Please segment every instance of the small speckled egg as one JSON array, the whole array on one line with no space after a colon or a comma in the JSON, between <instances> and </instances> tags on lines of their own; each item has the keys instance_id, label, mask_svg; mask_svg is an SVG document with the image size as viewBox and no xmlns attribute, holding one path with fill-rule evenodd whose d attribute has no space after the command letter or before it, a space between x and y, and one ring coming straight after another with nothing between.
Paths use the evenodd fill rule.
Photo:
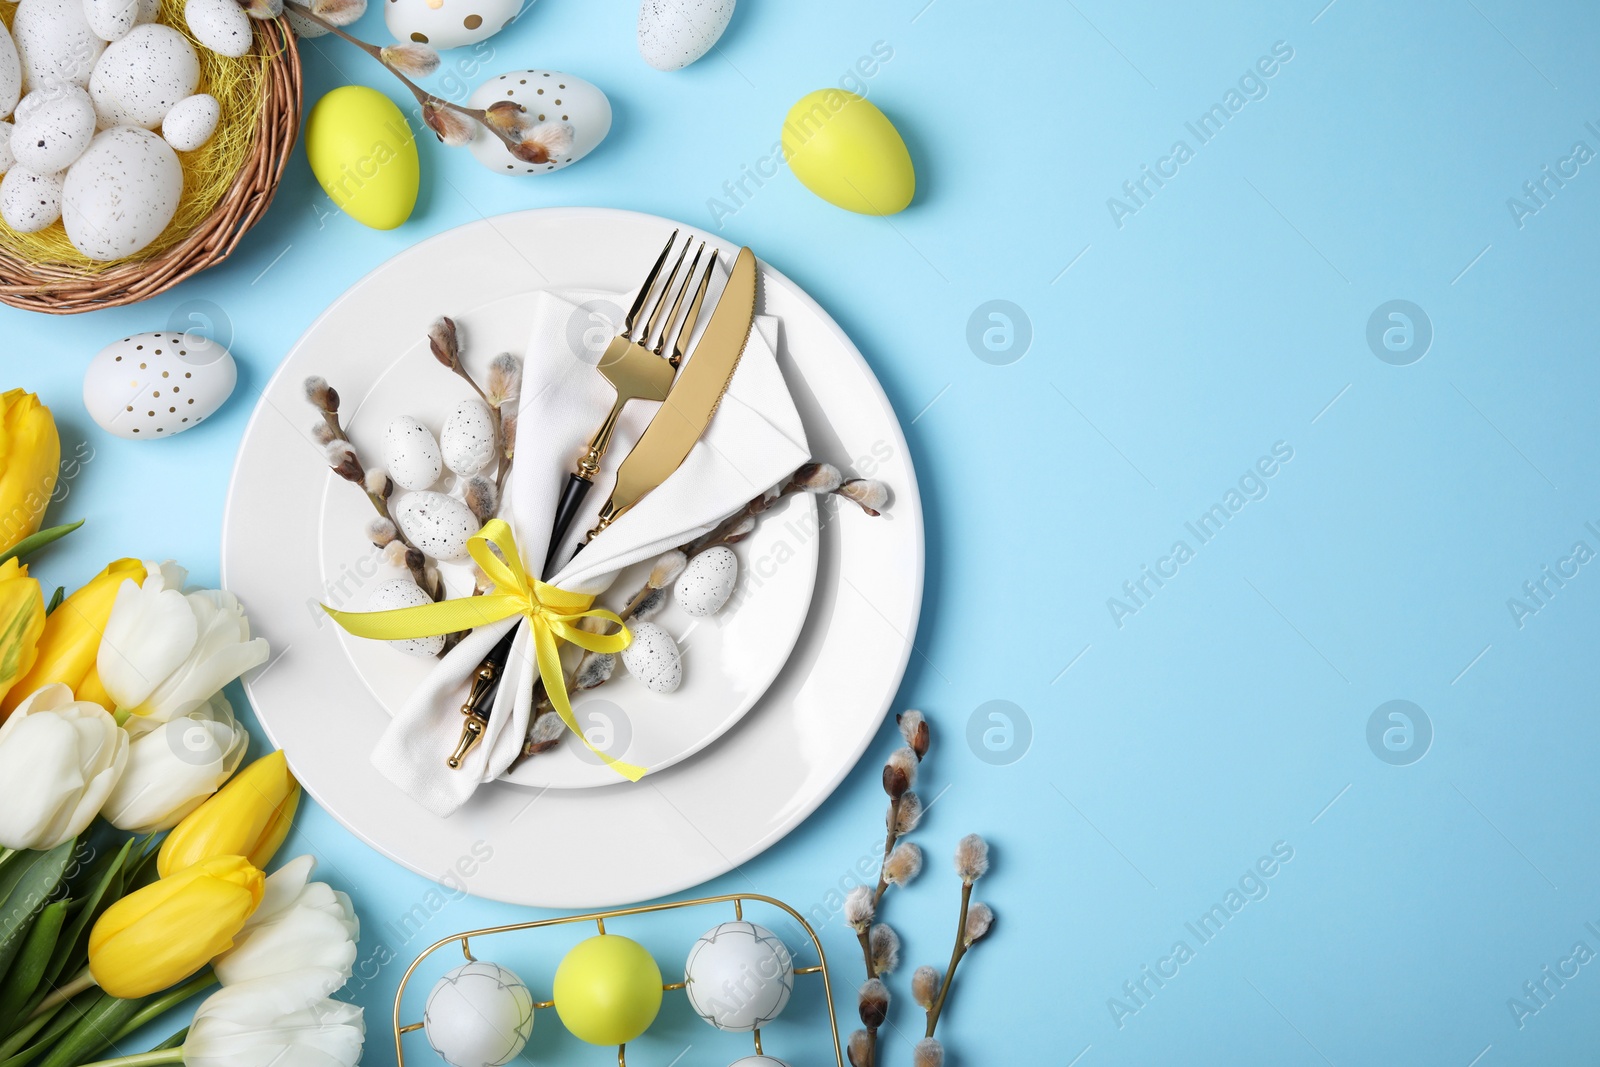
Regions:
<instances>
[{"instance_id":1,"label":"small speckled egg","mask_svg":"<svg viewBox=\"0 0 1600 1067\"><path fill-rule=\"evenodd\" d=\"M124 125L155 129L174 105L193 94L200 78L199 61L193 47L180 32L163 24L149 24L135 27L126 36L106 47L89 80L89 89L103 128Z\"/></svg>"},{"instance_id":2,"label":"small speckled egg","mask_svg":"<svg viewBox=\"0 0 1600 1067\"><path fill-rule=\"evenodd\" d=\"M4 26L0 24L0 116L9 115L20 99L22 79L22 68L15 44L9 32Z\"/></svg>"},{"instance_id":3,"label":"small speckled egg","mask_svg":"<svg viewBox=\"0 0 1600 1067\"><path fill-rule=\"evenodd\" d=\"M632 636L632 643L620 653L625 668L647 688L656 693L671 694L681 685L683 671L680 651L675 641L667 631L652 622L635 622L629 626Z\"/></svg>"},{"instance_id":4,"label":"small speckled egg","mask_svg":"<svg viewBox=\"0 0 1600 1067\"><path fill-rule=\"evenodd\" d=\"M406 494L394 509L394 517L407 538L426 554L439 560L452 561L468 558L467 541L478 530L479 524L463 502L446 494L426 490Z\"/></svg>"},{"instance_id":5,"label":"small speckled egg","mask_svg":"<svg viewBox=\"0 0 1600 1067\"><path fill-rule=\"evenodd\" d=\"M238 58L248 53L253 43L253 31L250 18L235 0L187 0L184 9L184 20L196 40L205 47L223 56Z\"/></svg>"},{"instance_id":6,"label":"small speckled egg","mask_svg":"<svg viewBox=\"0 0 1600 1067\"><path fill-rule=\"evenodd\" d=\"M727 602L734 588L738 572L738 560L733 550L724 544L707 549L696 555L687 565L675 584L674 590L678 603L689 616L701 618L716 614Z\"/></svg>"},{"instance_id":7,"label":"small speckled egg","mask_svg":"<svg viewBox=\"0 0 1600 1067\"><path fill-rule=\"evenodd\" d=\"M284 14L297 37L309 39L323 36L331 31L290 9L285 8Z\"/></svg>"},{"instance_id":8,"label":"small speckled egg","mask_svg":"<svg viewBox=\"0 0 1600 1067\"><path fill-rule=\"evenodd\" d=\"M384 435L383 452L386 466L393 481L402 488L410 490L426 490L437 482L442 472L442 462L440 448L431 431L413 416L398 416L390 423Z\"/></svg>"},{"instance_id":9,"label":"small speckled egg","mask_svg":"<svg viewBox=\"0 0 1600 1067\"><path fill-rule=\"evenodd\" d=\"M519 1055L530 1037L535 1013L533 996L519 977L509 969L487 961L474 960L447 972L434 986L426 1001L423 1020L425 1034L434 1051L451 1067L503 1067Z\"/></svg>"},{"instance_id":10,"label":"small speckled egg","mask_svg":"<svg viewBox=\"0 0 1600 1067\"><path fill-rule=\"evenodd\" d=\"M87 21L93 33L104 41L113 42L125 36L134 26L152 21L156 4L143 4L138 0L82 0Z\"/></svg>"},{"instance_id":11,"label":"small speckled egg","mask_svg":"<svg viewBox=\"0 0 1600 1067\"><path fill-rule=\"evenodd\" d=\"M496 437L489 409L483 402L475 398L468 398L459 403L446 421L440 435L440 447L444 464L457 475L468 476L479 473L491 465L496 457Z\"/></svg>"},{"instance_id":12,"label":"small speckled egg","mask_svg":"<svg viewBox=\"0 0 1600 1067\"><path fill-rule=\"evenodd\" d=\"M767 1025L782 1013L792 994L794 975L792 954L783 941L764 927L741 920L722 923L703 934L690 950L685 967L685 990L692 1008L707 1023L724 1031L747 1032Z\"/></svg>"},{"instance_id":13,"label":"small speckled egg","mask_svg":"<svg viewBox=\"0 0 1600 1067\"><path fill-rule=\"evenodd\" d=\"M511 100L523 106L534 124L564 124L572 130L569 150L543 164L529 163L516 159L496 136L479 126L469 147L479 163L496 173L511 175L541 174L565 168L593 151L607 136L612 122L611 105L602 91L581 78L555 71L520 69L491 78L474 89L467 104L472 108L486 108L499 100Z\"/></svg>"},{"instance_id":14,"label":"small speckled egg","mask_svg":"<svg viewBox=\"0 0 1600 1067\"><path fill-rule=\"evenodd\" d=\"M16 107L11 144L12 155L20 165L39 173L51 173L63 171L81 156L94 136L96 118L94 109L86 90L72 83L58 82L34 89Z\"/></svg>"},{"instance_id":15,"label":"small speckled egg","mask_svg":"<svg viewBox=\"0 0 1600 1067\"><path fill-rule=\"evenodd\" d=\"M9 171L16 162L10 147L10 138L14 128L12 123L8 121L0 121L0 176Z\"/></svg>"},{"instance_id":16,"label":"small speckled egg","mask_svg":"<svg viewBox=\"0 0 1600 1067\"><path fill-rule=\"evenodd\" d=\"M433 602L426 593L409 578L396 578L382 583L374 589L366 604L366 611L384 611L425 605ZM389 641L390 645L405 653L421 657L435 657L443 648L445 638L441 635L427 637Z\"/></svg>"},{"instance_id":17,"label":"small speckled egg","mask_svg":"<svg viewBox=\"0 0 1600 1067\"><path fill-rule=\"evenodd\" d=\"M86 410L99 426L114 435L131 441L170 436L194 427L217 411L233 391L238 371L230 352L220 344L194 333L150 332L125 337L106 346L90 362L85 374L83 395Z\"/></svg>"},{"instance_id":18,"label":"small speckled egg","mask_svg":"<svg viewBox=\"0 0 1600 1067\"><path fill-rule=\"evenodd\" d=\"M164 119L161 128L162 136L176 151L183 152L193 151L204 145L214 134L220 119L221 110L219 102L211 95L202 93L182 99L168 113Z\"/></svg>"},{"instance_id":19,"label":"small speckled egg","mask_svg":"<svg viewBox=\"0 0 1600 1067\"><path fill-rule=\"evenodd\" d=\"M523 8L522 0L388 0L383 5L386 25L396 40L429 44L438 49L450 49L483 41L507 27Z\"/></svg>"},{"instance_id":20,"label":"small speckled egg","mask_svg":"<svg viewBox=\"0 0 1600 1067\"><path fill-rule=\"evenodd\" d=\"M63 220L68 237L79 250L92 259L105 261L135 254L160 235L176 211L183 189L183 172L174 152L164 140L146 129L119 127L98 134L81 157L68 170L63 189Z\"/></svg>"},{"instance_id":21,"label":"small speckled egg","mask_svg":"<svg viewBox=\"0 0 1600 1067\"><path fill-rule=\"evenodd\" d=\"M20 166L11 166L0 181L0 216L12 230L22 233L33 233L48 227L61 216L63 181L59 173L39 174Z\"/></svg>"},{"instance_id":22,"label":"small speckled egg","mask_svg":"<svg viewBox=\"0 0 1600 1067\"><path fill-rule=\"evenodd\" d=\"M25 92L53 81L66 81L87 87L92 71L106 48L106 43L90 29L82 3L59 0L21 0L12 18L11 31L19 57L22 77L21 90Z\"/></svg>"},{"instance_id":23,"label":"small speckled egg","mask_svg":"<svg viewBox=\"0 0 1600 1067\"><path fill-rule=\"evenodd\" d=\"M639 52L649 65L661 71L673 71L688 66L706 54L716 43L726 29L734 12L736 0L642 0L638 15L637 36Z\"/></svg>"}]
</instances>

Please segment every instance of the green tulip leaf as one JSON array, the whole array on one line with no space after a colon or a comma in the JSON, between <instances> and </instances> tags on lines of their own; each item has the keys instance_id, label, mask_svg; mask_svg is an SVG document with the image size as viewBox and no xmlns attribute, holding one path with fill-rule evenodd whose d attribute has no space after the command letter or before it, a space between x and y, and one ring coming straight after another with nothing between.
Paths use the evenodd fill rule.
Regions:
<instances>
[{"instance_id":1,"label":"green tulip leaf","mask_svg":"<svg viewBox=\"0 0 1600 1067\"><path fill-rule=\"evenodd\" d=\"M75 522L61 525L38 531L20 541L8 551L0 555L0 565L13 558L24 558L41 548L71 533L83 525L85 520L81 519Z\"/></svg>"},{"instance_id":2,"label":"green tulip leaf","mask_svg":"<svg viewBox=\"0 0 1600 1067\"><path fill-rule=\"evenodd\" d=\"M87 871L88 891L73 900L74 915L60 938L45 976L45 986L52 986L65 974L75 974L86 962L88 932L105 908L121 897L122 879L134 840L129 837L118 852L107 853Z\"/></svg>"},{"instance_id":3,"label":"green tulip leaf","mask_svg":"<svg viewBox=\"0 0 1600 1067\"><path fill-rule=\"evenodd\" d=\"M50 961L68 912L68 901L58 900L46 906L39 914L5 980L0 986L0 1033L7 1033L34 1006L33 995L39 987Z\"/></svg>"},{"instance_id":4,"label":"green tulip leaf","mask_svg":"<svg viewBox=\"0 0 1600 1067\"><path fill-rule=\"evenodd\" d=\"M0 872L0 977L8 972L36 918L57 891L77 843L73 838L46 852L33 852L21 862L8 863Z\"/></svg>"},{"instance_id":5,"label":"green tulip leaf","mask_svg":"<svg viewBox=\"0 0 1600 1067\"><path fill-rule=\"evenodd\" d=\"M0 1067L24 1067L40 1056L84 1019L102 1000L114 999L96 987L85 991L48 1013L30 1021L0 1047ZM12 1053L13 1046L20 1050Z\"/></svg>"},{"instance_id":6,"label":"green tulip leaf","mask_svg":"<svg viewBox=\"0 0 1600 1067\"><path fill-rule=\"evenodd\" d=\"M86 1010L71 1029L59 1041L39 1063L37 1067L74 1067L97 1059L99 1054L112 1045L114 1035L120 1032L125 1023L137 1013L144 1001L138 999L122 999L106 995Z\"/></svg>"},{"instance_id":7,"label":"green tulip leaf","mask_svg":"<svg viewBox=\"0 0 1600 1067\"><path fill-rule=\"evenodd\" d=\"M65 597L65 591L64 586L57 586L50 600L46 606L45 612L47 617L62 603Z\"/></svg>"}]
</instances>

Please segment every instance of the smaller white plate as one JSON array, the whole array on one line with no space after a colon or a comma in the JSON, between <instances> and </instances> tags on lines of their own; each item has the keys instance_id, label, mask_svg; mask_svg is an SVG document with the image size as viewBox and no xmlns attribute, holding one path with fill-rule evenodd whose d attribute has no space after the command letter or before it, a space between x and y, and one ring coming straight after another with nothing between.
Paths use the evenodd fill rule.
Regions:
<instances>
[{"instance_id":1,"label":"smaller white plate","mask_svg":"<svg viewBox=\"0 0 1600 1067\"><path fill-rule=\"evenodd\" d=\"M573 712L589 741L610 755L657 772L695 754L733 727L757 702L787 662L805 622L816 579L818 528L816 503L808 494L794 494L765 516L752 535L734 548L740 560L739 578L729 605L713 617L698 620L684 613L673 598L654 620L676 638L683 656L683 684L672 694L653 693L620 667L606 685L573 697ZM376 463L386 427L398 415L413 415L437 435L450 411L471 393L467 385L440 367L420 340L385 371L348 418L347 432L361 454ZM403 576L402 570L374 564L375 549L360 535L373 513L362 492L330 473L323 486L321 556L322 583L342 610L366 610L369 593L383 579ZM402 652L384 643L340 632L344 653L368 690L391 718L439 661ZM533 292L491 302L455 317L468 343L463 357L481 382L485 364L499 351L522 352ZM616 785L618 776L584 746L567 737L553 749L515 764L502 778L529 787L583 789ZM595 605L619 611L643 584L651 564L642 563L621 573ZM472 581L468 565L443 564L440 571L453 595L470 595ZM561 291L574 304L624 306L626 297L589 291ZM603 493L621 455L612 454L593 493ZM452 476L447 472L436 490L447 491ZM632 404L647 414L654 404ZM341 581L351 594L340 597Z\"/></svg>"}]
</instances>

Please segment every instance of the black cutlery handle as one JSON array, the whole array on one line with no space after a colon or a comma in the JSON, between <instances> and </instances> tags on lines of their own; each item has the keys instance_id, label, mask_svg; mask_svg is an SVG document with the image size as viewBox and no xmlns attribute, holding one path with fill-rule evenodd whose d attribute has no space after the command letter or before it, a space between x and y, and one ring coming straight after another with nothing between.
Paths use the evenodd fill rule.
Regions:
<instances>
[{"instance_id":1,"label":"black cutlery handle","mask_svg":"<svg viewBox=\"0 0 1600 1067\"><path fill-rule=\"evenodd\" d=\"M576 474L571 474L559 500L542 574L543 578L549 578L554 570L558 550L576 515L580 509L592 482Z\"/></svg>"}]
</instances>

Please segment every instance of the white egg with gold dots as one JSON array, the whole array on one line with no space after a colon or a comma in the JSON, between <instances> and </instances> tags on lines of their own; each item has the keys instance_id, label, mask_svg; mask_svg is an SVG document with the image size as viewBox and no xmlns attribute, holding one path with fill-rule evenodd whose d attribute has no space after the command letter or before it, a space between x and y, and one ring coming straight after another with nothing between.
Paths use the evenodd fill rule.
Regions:
<instances>
[{"instance_id":1,"label":"white egg with gold dots","mask_svg":"<svg viewBox=\"0 0 1600 1067\"><path fill-rule=\"evenodd\" d=\"M512 971L490 961L474 960L447 972L434 986L425 1005L423 1025L428 1042L450 1067L504 1067L521 1053L529 1038L534 1022L534 1000L526 984Z\"/></svg>"},{"instance_id":2,"label":"white egg with gold dots","mask_svg":"<svg viewBox=\"0 0 1600 1067\"><path fill-rule=\"evenodd\" d=\"M173 436L196 426L215 413L232 392L238 376L234 358L224 346L194 333L161 331L129 335L106 346L90 362L85 374L83 396L86 410L99 426L114 435L131 441Z\"/></svg>"},{"instance_id":3,"label":"white egg with gold dots","mask_svg":"<svg viewBox=\"0 0 1600 1067\"><path fill-rule=\"evenodd\" d=\"M795 974L792 954L784 942L769 930L746 920L721 923L701 936L689 952L685 966L685 992L694 1011L708 1024L725 1031L748 1032L769 1024L783 1012L791 997Z\"/></svg>"},{"instance_id":4,"label":"white egg with gold dots","mask_svg":"<svg viewBox=\"0 0 1600 1067\"><path fill-rule=\"evenodd\" d=\"M541 127L565 127L565 136L556 142L560 150L552 152L543 162L515 158L500 138L479 126L469 147L479 163L496 173L512 176L538 175L564 169L592 152L606 137L612 125L612 109L604 92L584 79L557 71L534 69L512 71L489 78L475 89L468 100L468 107L484 108L509 99L526 109L526 119L537 131Z\"/></svg>"},{"instance_id":5,"label":"white egg with gold dots","mask_svg":"<svg viewBox=\"0 0 1600 1067\"><path fill-rule=\"evenodd\" d=\"M452 49L480 42L505 29L524 7L520 0L384 0L383 4L386 26L397 41L429 44L437 49Z\"/></svg>"}]
</instances>

